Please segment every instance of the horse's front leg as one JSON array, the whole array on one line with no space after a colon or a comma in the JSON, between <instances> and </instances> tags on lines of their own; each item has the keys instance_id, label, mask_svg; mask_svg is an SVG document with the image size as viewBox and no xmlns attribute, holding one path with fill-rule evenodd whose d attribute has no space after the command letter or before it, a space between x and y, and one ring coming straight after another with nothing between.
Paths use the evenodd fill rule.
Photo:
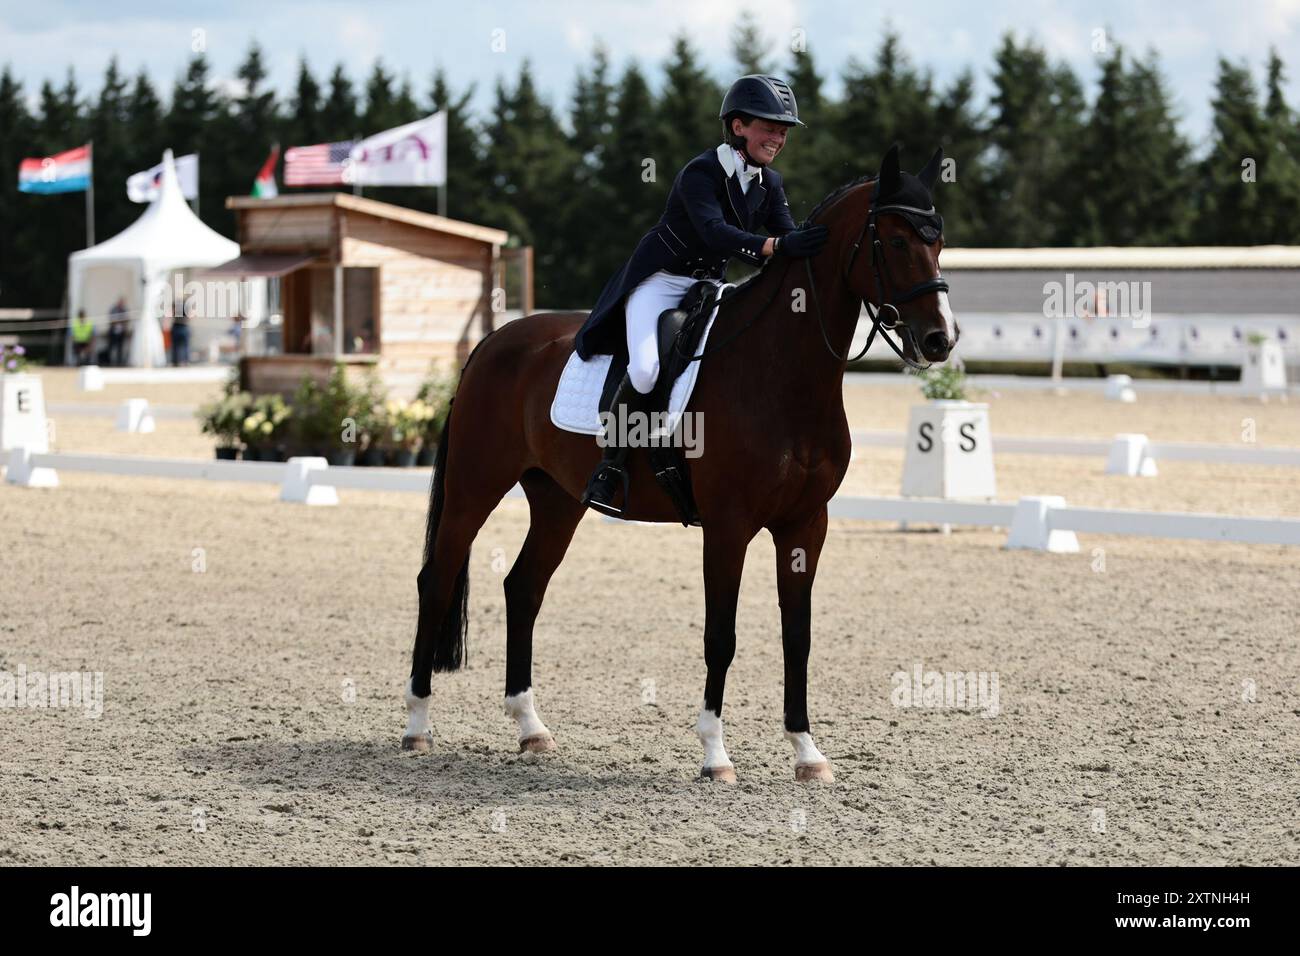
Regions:
<instances>
[{"instance_id":1,"label":"horse's front leg","mask_svg":"<svg viewBox=\"0 0 1300 956\"><path fill-rule=\"evenodd\" d=\"M706 604L704 638L707 673L703 704L696 730L706 753L701 773L703 778L729 783L737 782L735 771L725 749L721 716L726 674L735 652L735 625L738 597L747 545L754 532L746 532L735 526L721 524L704 526L704 577Z\"/></svg>"},{"instance_id":2,"label":"horse's front leg","mask_svg":"<svg viewBox=\"0 0 1300 956\"><path fill-rule=\"evenodd\" d=\"M776 553L779 603L781 612L784 665L784 719L785 735L795 750L796 760L795 775L797 781L833 781L830 763L812 742L807 711L807 667L811 641L811 594L819 556L827 532L827 512L824 505L812 518L772 528Z\"/></svg>"}]
</instances>

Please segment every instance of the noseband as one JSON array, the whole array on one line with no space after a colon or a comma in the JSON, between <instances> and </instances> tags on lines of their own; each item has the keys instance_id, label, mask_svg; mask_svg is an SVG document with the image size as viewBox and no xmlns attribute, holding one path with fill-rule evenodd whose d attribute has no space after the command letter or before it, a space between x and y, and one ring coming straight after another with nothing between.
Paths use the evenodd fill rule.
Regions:
<instances>
[{"instance_id":1,"label":"noseband","mask_svg":"<svg viewBox=\"0 0 1300 956\"><path fill-rule=\"evenodd\" d=\"M891 296L889 290L883 243L880 238L877 224L880 213L892 213L904 216L927 244L931 244L941 236L942 222L933 208L924 209L898 204L877 206L873 204L852 248L843 276L848 285L853 265L864 239L870 239L871 265L879 298L878 304L863 298L862 302L873 324L864 347L856 356L840 355L831 344L820 309L810 259L804 260L821 331L827 348L837 360L852 362L861 359L869 349L877 333L907 366L917 370L924 370L932 367L909 359L889 335L887 331L896 331L900 338L906 336L917 355L923 354L909 327L902 320L897 307L930 292L949 292L949 286L941 273ZM938 227L934 226L932 220L938 220Z\"/></svg>"}]
</instances>

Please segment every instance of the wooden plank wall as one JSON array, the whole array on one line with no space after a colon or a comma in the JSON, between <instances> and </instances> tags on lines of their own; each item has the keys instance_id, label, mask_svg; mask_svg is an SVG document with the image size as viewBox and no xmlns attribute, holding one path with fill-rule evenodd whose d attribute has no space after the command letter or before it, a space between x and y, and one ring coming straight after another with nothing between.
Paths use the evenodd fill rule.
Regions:
<instances>
[{"instance_id":1,"label":"wooden plank wall","mask_svg":"<svg viewBox=\"0 0 1300 956\"><path fill-rule=\"evenodd\" d=\"M411 398L434 361L448 370L458 370L470 348L481 338L491 284L491 246L484 243L349 211L344 213L342 249L345 266L377 266L380 270L380 330L382 345L380 372L396 397Z\"/></svg>"}]
</instances>

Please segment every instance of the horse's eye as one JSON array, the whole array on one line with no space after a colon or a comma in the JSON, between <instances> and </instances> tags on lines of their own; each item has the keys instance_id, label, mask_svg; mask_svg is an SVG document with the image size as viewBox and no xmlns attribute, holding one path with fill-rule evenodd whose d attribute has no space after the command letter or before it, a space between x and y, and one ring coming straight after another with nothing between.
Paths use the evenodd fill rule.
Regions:
<instances>
[{"instance_id":1,"label":"horse's eye","mask_svg":"<svg viewBox=\"0 0 1300 956\"><path fill-rule=\"evenodd\" d=\"M890 239L890 244L895 248L900 249L905 248L906 244L905 240L901 237L895 236Z\"/></svg>"}]
</instances>

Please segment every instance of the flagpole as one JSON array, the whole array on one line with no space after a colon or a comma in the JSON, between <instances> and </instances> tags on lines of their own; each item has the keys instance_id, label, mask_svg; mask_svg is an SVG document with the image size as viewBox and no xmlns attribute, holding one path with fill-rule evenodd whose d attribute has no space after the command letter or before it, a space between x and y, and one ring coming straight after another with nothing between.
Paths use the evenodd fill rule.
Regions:
<instances>
[{"instance_id":1,"label":"flagpole","mask_svg":"<svg viewBox=\"0 0 1300 956\"><path fill-rule=\"evenodd\" d=\"M445 218L447 214L446 209L446 185L445 182L438 187L437 201L438 209L438 215Z\"/></svg>"},{"instance_id":2,"label":"flagpole","mask_svg":"<svg viewBox=\"0 0 1300 956\"><path fill-rule=\"evenodd\" d=\"M94 246L94 200L93 177L93 140L87 142L88 174L88 180L86 194L87 234L87 248Z\"/></svg>"}]
</instances>

